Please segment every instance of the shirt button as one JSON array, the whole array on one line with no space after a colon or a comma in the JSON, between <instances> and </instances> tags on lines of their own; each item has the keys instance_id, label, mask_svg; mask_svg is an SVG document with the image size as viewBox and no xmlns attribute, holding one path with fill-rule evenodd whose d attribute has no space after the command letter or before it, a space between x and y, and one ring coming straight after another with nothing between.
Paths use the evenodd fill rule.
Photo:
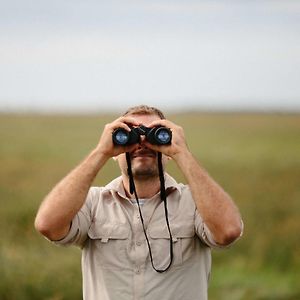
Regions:
<instances>
[{"instance_id":1,"label":"shirt button","mask_svg":"<svg viewBox=\"0 0 300 300\"><path fill-rule=\"evenodd\" d=\"M141 244L141 241L137 241L136 244L137 246L141 246L142 242Z\"/></svg>"}]
</instances>

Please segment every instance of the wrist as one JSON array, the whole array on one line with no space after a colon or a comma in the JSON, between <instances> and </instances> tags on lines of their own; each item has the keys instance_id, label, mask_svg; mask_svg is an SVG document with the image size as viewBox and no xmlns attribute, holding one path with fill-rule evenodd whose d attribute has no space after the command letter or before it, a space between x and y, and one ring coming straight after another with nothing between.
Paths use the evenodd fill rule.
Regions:
<instances>
[{"instance_id":1,"label":"wrist","mask_svg":"<svg viewBox=\"0 0 300 300\"><path fill-rule=\"evenodd\" d=\"M94 148L90 153L87 158L96 169L100 169L110 158L110 156L104 152L97 148Z\"/></svg>"},{"instance_id":2,"label":"wrist","mask_svg":"<svg viewBox=\"0 0 300 300\"><path fill-rule=\"evenodd\" d=\"M175 162L176 162L179 167L186 165L188 161L189 161L194 158L193 157L192 153L187 149L184 151L182 151L177 153L172 157Z\"/></svg>"},{"instance_id":3,"label":"wrist","mask_svg":"<svg viewBox=\"0 0 300 300\"><path fill-rule=\"evenodd\" d=\"M101 160L107 161L108 160L112 157L111 153L104 147L100 147L100 145L97 146L97 147L92 150L91 155L95 156L96 157Z\"/></svg>"}]
</instances>

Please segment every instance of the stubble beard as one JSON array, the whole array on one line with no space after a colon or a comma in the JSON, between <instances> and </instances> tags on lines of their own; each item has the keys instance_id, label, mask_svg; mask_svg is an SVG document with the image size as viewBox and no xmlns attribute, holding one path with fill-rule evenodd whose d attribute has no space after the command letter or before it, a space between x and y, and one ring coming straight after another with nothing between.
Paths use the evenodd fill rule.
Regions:
<instances>
[{"instance_id":1,"label":"stubble beard","mask_svg":"<svg viewBox=\"0 0 300 300\"><path fill-rule=\"evenodd\" d=\"M139 180L145 181L150 180L154 178L158 177L159 174L157 165L155 163L148 165L136 166L132 166L132 172L134 179Z\"/></svg>"}]
</instances>

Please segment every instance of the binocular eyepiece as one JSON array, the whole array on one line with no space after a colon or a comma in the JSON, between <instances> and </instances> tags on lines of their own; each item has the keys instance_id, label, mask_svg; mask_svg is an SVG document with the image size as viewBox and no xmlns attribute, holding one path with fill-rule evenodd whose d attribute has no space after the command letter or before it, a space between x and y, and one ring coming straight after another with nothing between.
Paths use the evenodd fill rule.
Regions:
<instances>
[{"instance_id":1,"label":"binocular eyepiece","mask_svg":"<svg viewBox=\"0 0 300 300\"><path fill-rule=\"evenodd\" d=\"M112 135L113 143L116 145L120 145L125 146L135 144L140 142L141 135L145 136L148 142L154 145L164 145L171 144L172 134L170 129L162 126L152 127L154 128L149 128L143 125L137 127L130 127L131 129L130 131L120 128L115 129Z\"/></svg>"}]
</instances>

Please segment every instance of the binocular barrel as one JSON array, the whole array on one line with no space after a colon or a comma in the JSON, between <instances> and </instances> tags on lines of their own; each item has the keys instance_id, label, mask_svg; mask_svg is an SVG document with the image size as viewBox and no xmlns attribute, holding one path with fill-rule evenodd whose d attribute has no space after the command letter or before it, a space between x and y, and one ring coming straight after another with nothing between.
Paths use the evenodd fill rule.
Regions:
<instances>
[{"instance_id":1,"label":"binocular barrel","mask_svg":"<svg viewBox=\"0 0 300 300\"><path fill-rule=\"evenodd\" d=\"M140 142L140 138L143 134L147 141L152 144L157 145L166 145L171 143L172 133L170 129L162 126L160 126L149 128L142 125L138 127L131 127L130 132L122 128L118 128L114 131L112 135L113 143L116 145L122 145L122 146L135 144Z\"/></svg>"}]
</instances>

